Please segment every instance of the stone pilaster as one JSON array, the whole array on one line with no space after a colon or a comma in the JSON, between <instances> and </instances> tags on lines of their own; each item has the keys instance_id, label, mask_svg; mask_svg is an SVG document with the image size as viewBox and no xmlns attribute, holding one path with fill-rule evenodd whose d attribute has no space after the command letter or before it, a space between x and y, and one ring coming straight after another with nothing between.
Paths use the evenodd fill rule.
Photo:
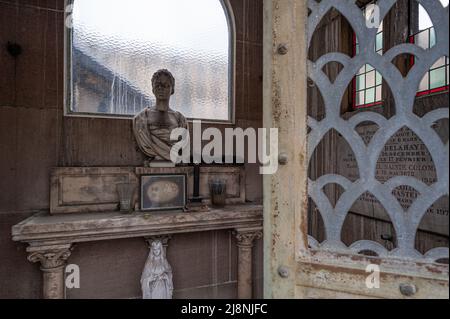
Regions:
<instances>
[{"instance_id":1,"label":"stone pilaster","mask_svg":"<svg viewBox=\"0 0 450 319\"><path fill-rule=\"evenodd\" d=\"M26 249L29 253L28 260L33 263L39 262L41 266L40 268L43 275L43 295L44 299L64 299L65 297L64 268L65 270L66 263L71 254L71 244L63 244L65 245L45 246L31 246Z\"/></svg>"},{"instance_id":2,"label":"stone pilaster","mask_svg":"<svg viewBox=\"0 0 450 319\"><path fill-rule=\"evenodd\" d=\"M252 279L252 251L255 239L260 239L262 236L262 231L259 229L237 229L233 232L237 239L238 253L238 299L251 299L252 297L253 284Z\"/></svg>"}]
</instances>

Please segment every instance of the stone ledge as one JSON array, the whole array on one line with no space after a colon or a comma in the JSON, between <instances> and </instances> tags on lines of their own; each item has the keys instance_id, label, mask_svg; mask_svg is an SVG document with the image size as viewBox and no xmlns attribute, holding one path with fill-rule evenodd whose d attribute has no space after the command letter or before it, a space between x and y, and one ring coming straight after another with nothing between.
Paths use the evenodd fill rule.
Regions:
<instances>
[{"instance_id":1,"label":"stone ledge","mask_svg":"<svg viewBox=\"0 0 450 319\"><path fill-rule=\"evenodd\" d=\"M12 237L14 241L26 242L33 246L53 245L125 238L154 236L168 234L185 233L225 229L248 228L262 229L263 223L263 209L261 205L239 205L237 206L228 206L223 209L213 209L209 212L191 213L185 213L177 211L173 211L154 213L137 212L128 215L117 212L108 212L84 214L56 215L51 215L47 213L39 213L12 227Z\"/></svg>"}]
</instances>

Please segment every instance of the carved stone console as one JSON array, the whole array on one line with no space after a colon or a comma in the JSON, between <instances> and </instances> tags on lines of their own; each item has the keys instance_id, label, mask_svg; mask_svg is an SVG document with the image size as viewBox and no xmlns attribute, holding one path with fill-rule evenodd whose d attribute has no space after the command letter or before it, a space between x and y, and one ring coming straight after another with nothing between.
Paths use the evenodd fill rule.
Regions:
<instances>
[{"instance_id":1,"label":"carved stone console","mask_svg":"<svg viewBox=\"0 0 450 319\"><path fill-rule=\"evenodd\" d=\"M28 259L32 262L40 262L43 278L43 296L48 299L65 297L64 268L70 255L71 249L75 243L140 237L151 243L157 237L166 249L168 242L169 236L174 234L228 229L234 231L238 240L238 298L252 298L252 248L254 239L261 237L261 233L263 221L262 205L245 205L228 206L223 209L213 209L209 212L185 213L174 211L148 214L144 213L122 214L118 212L109 212L81 214L62 214L52 215L48 213L39 213L12 227L12 240L28 243Z\"/></svg>"}]
</instances>

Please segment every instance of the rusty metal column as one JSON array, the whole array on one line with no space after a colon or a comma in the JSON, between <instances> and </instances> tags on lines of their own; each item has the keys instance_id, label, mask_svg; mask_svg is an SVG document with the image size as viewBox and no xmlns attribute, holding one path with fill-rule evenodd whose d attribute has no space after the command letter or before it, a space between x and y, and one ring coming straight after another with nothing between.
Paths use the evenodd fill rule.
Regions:
<instances>
[{"instance_id":1,"label":"rusty metal column","mask_svg":"<svg viewBox=\"0 0 450 319\"><path fill-rule=\"evenodd\" d=\"M238 229L233 232L239 242L237 243L238 249L238 299L251 299L253 290L252 269L253 264L252 261L252 254L254 242L255 239L259 239L263 236L261 230L257 229Z\"/></svg>"},{"instance_id":2,"label":"rusty metal column","mask_svg":"<svg viewBox=\"0 0 450 319\"><path fill-rule=\"evenodd\" d=\"M263 125L266 129L273 128L278 129L278 156L279 166L277 172L271 175L263 175L264 217L264 297L268 299L275 298L294 298L296 291L296 263L302 247L307 247L307 230L306 226L307 206L307 167L308 163L307 146L307 29L308 0L264 0L263 65L264 82L263 87Z\"/></svg>"},{"instance_id":3,"label":"rusty metal column","mask_svg":"<svg viewBox=\"0 0 450 319\"><path fill-rule=\"evenodd\" d=\"M28 260L33 263L40 262L41 266L40 268L43 275L43 299L65 299L65 292L64 271L67 259L71 256L71 244L65 244L67 245L43 246L35 247L31 246L26 249L29 253Z\"/></svg>"}]
</instances>

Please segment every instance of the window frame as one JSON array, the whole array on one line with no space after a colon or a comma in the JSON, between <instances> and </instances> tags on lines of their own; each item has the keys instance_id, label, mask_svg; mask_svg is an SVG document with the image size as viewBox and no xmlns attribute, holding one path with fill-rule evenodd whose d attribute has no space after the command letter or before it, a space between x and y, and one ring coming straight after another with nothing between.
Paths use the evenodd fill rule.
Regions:
<instances>
[{"instance_id":1,"label":"window frame","mask_svg":"<svg viewBox=\"0 0 450 319\"><path fill-rule=\"evenodd\" d=\"M384 105L383 92L383 77L381 75L381 84L377 85L376 77L379 73L374 67L373 70L360 73L357 74L352 81L352 88L351 103L352 111L354 111L376 107ZM373 71L375 72L375 80L374 78L375 85L371 87L367 87L365 82L365 87L361 90L357 90L357 82L358 77L363 75L366 79L366 74ZM364 92L365 101L366 103L366 92L372 88L375 90L374 95L374 102L361 104L356 104L357 98L357 94L360 92ZM382 45L378 51L376 45L377 41L375 38L375 52L383 54L384 52L384 28L383 21L381 21L382 30L376 32L376 38L381 33L382 41ZM353 31L352 38L352 53L354 58L359 53L357 49L359 46L358 40L355 33ZM381 87L381 100L376 101L376 93L377 87ZM376 1L372 1L364 5L361 9L364 13L367 6L372 4L376 4ZM368 63L362 67L367 68Z\"/></svg>"},{"instance_id":2,"label":"window frame","mask_svg":"<svg viewBox=\"0 0 450 319\"><path fill-rule=\"evenodd\" d=\"M435 67L432 66L431 68L427 70L426 75L428 75L428 85L426 90L420 91L420 88L417 89L416 97L423 97L433 95L439 93L448 93L449 89L449 83L448 85L449 79L446 70L449 66L449 57L445 57L445 62L443 66ZM444 69L445 81L446 84L442 86L431 88L430 75L431 72L439 69ZM430 49L431 39L431 32L434 31L434 26L421 30L409 36L409 43L415 44L415 37L419 34L423 32L428 32L428 49ZM410 60L410 70L414 66L416 57L411 55ZM425 78L425 73L424 76Z\"/></svg>"},{"instance_id":3,"label":"window frame","mask_svg":"<svg viewBox=\"0 0 450 319\"><path fill-rule=\"evenodd\" d=\"M64 11L64 17L63 21L64 25L64 88L63 96L64 102L64 117L79 118L121 119L126 120L132 120L135 115L129 115L83 112L76 112L72 111L73 102L72 59L73 40L71 28L67 27L66 23L72 14L72 7L76 0L65 0ZM210 119L186 118L190 122L200 119L202 123L209 124L229 124L234 125L236 121L235 103L236 99L235 95L236 91L236 26L234 12L229 0L218 0L222 6L227 22L229 34L229 56L228 71L229 75L228 92L228 120Z\"/></svg>"}]
</instances>

